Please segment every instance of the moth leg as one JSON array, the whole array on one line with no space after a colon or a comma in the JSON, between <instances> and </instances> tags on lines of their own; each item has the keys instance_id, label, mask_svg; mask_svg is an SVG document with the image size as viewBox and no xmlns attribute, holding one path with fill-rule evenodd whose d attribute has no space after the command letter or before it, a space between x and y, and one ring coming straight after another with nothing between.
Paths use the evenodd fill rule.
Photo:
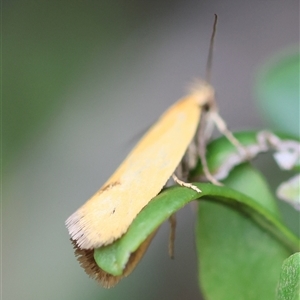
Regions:
<instances>
[{"instance_id":1,"label":"moth leg","mask_svg":"<svg viewBox=\"0 0 300 300\"><path fill-rule=\"evenodd\" d=\"M195 156L197 156L197 152L194 143L191 143L190 147L191 147L190 151L185 155L175 171L180 178L187 180L189 172L192 164L193 168L196 164L196 160ZM177 215L173 214L169 217L170 227L169 243L168 248L169 255L173 260L174 256L174 247L176 231L176 216ZM172 177L175 182L181 186L183 186L194 190L197 192L202 192L199 188L192 184L179 179L174 173Z\"/></svg>"},{"instance_id":2,"label":"moth leg","mask_svg":"<svg viewBox=\"0 0 300 300\"><path fill-rule=\"evenodd\" d=\"M199 155L201 162L204 174L207 180L211 182L211 183L215 185L222 186L223 184L216 179L211 173L208 166L206 158L206 150L204 145L204 147L200 146L199 149Z\"/></svg>"},{"instance_id":3,"label":"moth leg","mask_svg":"<svg viewBox=\"0 0 300 300\"><path fill-rule=\"evenodd\" d=\"M246 159L247 160L251 159L251 155L243 145L236 139L232 133L227 127L226 123L217 111L211 111L210 113L210 117L218 129L229 141L238 151L241 157Z\"/></svg>"},{"instance_id":4,"label":"moth leg","mask_svg":"<svg viewBox=\"0 0 300 300\"><path fill-rule=\"evenodd\" d=\"M202 113L198 130L198 134L197 134L195 143L197 144L198 154L200 158L204 174L207 180L211 182L211 183L215 185L222 186L222 182L221 184L211 173L208 166L206 156L206 150L207 142L211 136L212 135L213 127L214 124L209 117L208 113Z\"/></svg>"},{"instance_id":5,"label":"moth leg","mask_svg":"<svg viewBox=\"0 0 300 300\"><path fill-rule=\"evenodd\" d=\"M191 183L185 182L181 180L174 174L172 174L172 177L173 179L178 185L189 188L199 193L203 192L196 186Z\"/></svg>"},{"instance_id":6,"label":"moth leg","mask_svg":"<svg viewBox=\"0 0 300 300\"><path fill-rule=\"evenodd\" d=\"M176 232L176 214L174 213L169 217L170 227L170 232L169 239L168 250L169 256L172 258L170 259L174 259L175 240Z\"/></svg>"}]
</instances>

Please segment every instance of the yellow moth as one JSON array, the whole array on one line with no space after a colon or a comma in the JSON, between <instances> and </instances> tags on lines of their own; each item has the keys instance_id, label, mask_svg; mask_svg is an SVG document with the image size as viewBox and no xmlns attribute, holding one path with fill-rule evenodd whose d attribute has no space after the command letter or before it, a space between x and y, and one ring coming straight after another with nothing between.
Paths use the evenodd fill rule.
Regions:
<instances>
[{"instance_id":1,"label":"yellow moth","mask_svg":"<svg viewBox=\"0 0 300 300\"><path fill-rule=\"evenodd\" d=\"M107 181L99 191L93 196L66 221L67 226L72 239L76 241L77 246L84 249L97 248L111 243L125 233L135 217L148 202L159 193L168 180L172 175L185 153L196 132L200 118L202 107L214 94L213 89L208 84L203 83L191 94L177 102L166 111L139 142L116 171Z\"/></svg>"},{"instance_id":2,"label":"yellow moth","mask_svg":"<svg viewBox=\"0 0 300 300\"><path fill-rule=\"evenodd\" d=\"M180 163L186 151L194 137L199 126L200 118L204 109L210 109L215 111L214 98L214 90L207 82L201 82L192 90L190 94L178 101L166 111L142 138L115 172L97 192L81 207L67 219L66 224L71 238L79 249L94 249L111 243L122 236L128 229L134 219L144 206L159 193L169 179L173 175L176 168ZM191 184L186 184L173 176L178 183L201 192ZM215 32L216 18L212 40Z\"/></svg>"}]
</instances>

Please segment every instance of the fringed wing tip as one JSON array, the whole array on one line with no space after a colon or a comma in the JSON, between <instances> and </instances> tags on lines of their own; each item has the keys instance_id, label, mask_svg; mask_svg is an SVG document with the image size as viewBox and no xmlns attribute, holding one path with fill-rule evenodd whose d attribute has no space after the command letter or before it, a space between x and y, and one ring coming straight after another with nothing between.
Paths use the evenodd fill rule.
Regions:
<instances>
[{"instance_id":1,"label":"fringed wing tip","mask_svg":"<svg viewBox=\"0 0 300 300\"><path fill-rule=\"evenodd\" d=\"M75 255L81 267L83 268L87 275L97 281L97 283L104 287L105 288L110 288L116 285L123 277L122 275L120 276L114 276L106 272L99 267L96 263L94 259L94 249L82 249L78 247L77 242L71 239L72 244L73 244Z\"/></svg>"}]
</instances>

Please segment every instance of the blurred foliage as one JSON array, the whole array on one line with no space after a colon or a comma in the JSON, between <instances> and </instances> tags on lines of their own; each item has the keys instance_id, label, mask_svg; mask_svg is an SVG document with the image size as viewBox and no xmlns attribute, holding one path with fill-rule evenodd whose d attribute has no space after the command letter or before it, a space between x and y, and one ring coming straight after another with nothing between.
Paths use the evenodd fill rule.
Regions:
<instances>
[{"instance_id":1,"label":"blurred foliage","mask_svg":"<svg viewBox=\"0 0 300 300\"><path fill-rule=\"evenodd\" d=\"M300 89L299 91L300 79L299 75L300 69L300 60L299 51L293 51L289 49L284 52L275 56L267 63L263 66L257 79L256 89L257 97L257 102L264 119L269 123L273 130L280 130L283 132L299 137L300 131L299 119L300 109Z\"/></svg>"},{"instance_id":2,"label":"blurred foliage","mask_svg":"<svg viewBox=\"0 0 300 300\"><path fill-rule=\"evenodd\" d=\"M16 154L20 155L24 146L30 146L31 138L42 136L52 115L63 108L63 95L71 84L82 78L82 74L96 54L100 58L99 67L103 77L113 60L112 49L116 49L127 38L131 31L139 27L142 22L147 22L151 17L153 12L157 11L157 17L172 6L176 5L176 1L164 1L159 7L155 6L156 1L149 2L145 1L105 0L107 1L87 1L75 4L71 1L55 1L47 2L25 1L17 1L7 2L3 4L3 67L3 113L3 165L4 171Z\"/></svg>"}]
</instances>

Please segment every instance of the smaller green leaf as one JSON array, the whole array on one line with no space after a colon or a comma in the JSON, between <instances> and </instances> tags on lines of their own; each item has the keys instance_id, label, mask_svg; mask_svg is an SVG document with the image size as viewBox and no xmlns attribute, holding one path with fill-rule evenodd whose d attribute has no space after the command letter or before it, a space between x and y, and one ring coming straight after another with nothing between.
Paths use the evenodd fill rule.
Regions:
<instances>
[{"instance_id":1,"label":"smaller green leaf","mask_svg":"<svg viewBox=\"0 0 300 300\"><path fill-rule=\"evenodd\" d=\"M285 134L278 133L274 133L267 131L246 131L244 132L239 132L234 134L234 136L247 152L251 159L257 156L258 154L269 151L275 152L274 158L279 166L283 169L282 156L282 152L287 152L296 161L289 167L284 168L287 169L299 170L299 159L300 154L299 151L300 145L298 141ZM225 179L234 167L244 162L249 160L249 157L241 155L238 151L238 149L224 136L213 141L207 146L206 153L207 162L210 172L216 179L221 180ZM191 173L191 177L200 181L205 178L202 167L201 161L199 161L197 166ZM280 155L281 160L277 159Z\"/></svg>"},{"instance_id":2,"label":"smaller green leaf","mask_svg":"<svg viewBox=\"0 0 300 300\"><path fill-rule=\"evenodd\" d=\"M286 259L283 263L281 272L279 282L277 289L277 300L300 300L300 253L298 252Z\"/></svg>"},{"instance_id":3,"label":"smaller green leaf","mask_svg":"<svg viewBox=\"0 0 300 300\"><path fill-rule=\"evenodd\" d=\"M236 147L224 136L213 141L207 145L206 152L206 157L208 166L211 174L215 176L215 174L219 172L220 167L224 164L224 162L229 160L232 154L238 154ZM246 131L244 132L239 132L234 134L235 137L239 142L242 146L247 147L252 145L257 144L257 137L258 131ZM204 176L201 162L199 159L197 167L190 173L192 178L199 175L203 175ZM217 179L221 180L224 178L219 178Z\"/></svg>"}]
</instances>

